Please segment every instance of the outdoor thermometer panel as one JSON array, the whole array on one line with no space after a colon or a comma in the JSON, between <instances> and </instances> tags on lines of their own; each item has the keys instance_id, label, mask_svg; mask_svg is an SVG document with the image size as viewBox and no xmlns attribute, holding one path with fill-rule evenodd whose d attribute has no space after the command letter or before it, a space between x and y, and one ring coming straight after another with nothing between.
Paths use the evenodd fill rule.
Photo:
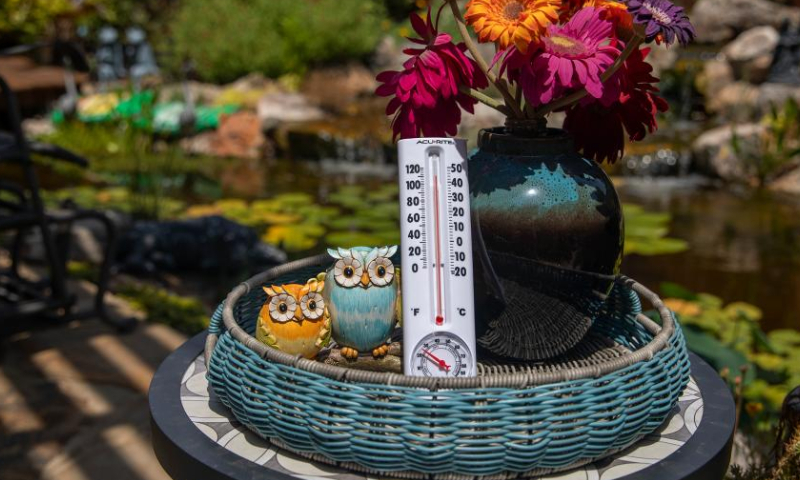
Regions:
<instances>
[{"instance_id":1,"label":"outdoor thermometer panel","mask_svg":"<svg viewBox=\"0 0 800 480\"><path fill-rule=\"evenodd\" d=\"M445 138L403 139L398 144L400 176L402 281L404 371L406 375L467 377L476 375L473 274L466 147L466 140Z\"/></svg>"}]
</instances>

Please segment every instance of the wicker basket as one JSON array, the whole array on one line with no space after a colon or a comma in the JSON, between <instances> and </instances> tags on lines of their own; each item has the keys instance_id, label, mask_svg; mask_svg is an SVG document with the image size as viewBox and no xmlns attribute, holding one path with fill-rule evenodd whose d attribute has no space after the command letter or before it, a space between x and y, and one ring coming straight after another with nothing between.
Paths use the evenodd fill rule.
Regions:
<instances>
[{"instance_id":1,"label":"wicker basket","mask_svg":"<svg viewBox=\"0 0 800 480\"><path fill-rule=\"evenodd\" d=\"M234 289L213 317L205 353L210 384L221 401L230 408L237 419L260 436L287 450L350 469L414 478L514 478L551 472L591 462L621 450L657 428L672 410L689 379L689 363L683 335L673 316L654 293L632 280L620 276L588 335L577 347L556 358L537 363L504 363L495 361L479 365L479 375L473 378L435 379L349 369L295 357L263 345L252 337L259 310L266 297L260 286L266 283L302 282L321 271L330 260L324 254L288 264L257 275ZM661 317L661 326L642 315L638 294L652 302Z\"/></svg>"}]
</instances>

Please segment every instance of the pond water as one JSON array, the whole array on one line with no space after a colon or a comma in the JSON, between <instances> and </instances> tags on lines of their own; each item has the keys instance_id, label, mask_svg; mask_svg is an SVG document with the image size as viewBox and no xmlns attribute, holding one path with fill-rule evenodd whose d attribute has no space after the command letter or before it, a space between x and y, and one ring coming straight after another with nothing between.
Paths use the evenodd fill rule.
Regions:
<instances>
[{"instance_id":1,"label":"pond water","mask_svg":"<svg viewBox=\"0 0 800 480\"><path fill-rule=\"evenodd\" d=\"M698 178L664 178L660 179L623 179L618 188L624 201L642 205L649 210L671 213L670 236L687 240L690 249L682 253L653 256L630 255L625 258L622 269L626 274L654 287L664 280L678 283L694 291L712 293L727 302L744 301L759 306L765 314L761 324L765 330L780 328L800 328L800 199L749 190L739 190L710 185Z\"/></svg>"},{"instance_id":2,"label":"pond water","mask_svg":"<svg viewBox=\"0 0 800 480\"><path fill-rule=\"evenodd\" d=\"M764 192L719 186L702 178L689 175L678 177L616 177L615 181L623 202L641 205L648 211L669 213L671 217L669 236L686 240L690 248L682 253L650 256L628 255L623 262L623 272L655 289L664 281L679 283L693 291L713 293L727 302L744 301L759 306L764 312L763 327L767 330L800 326L800 198L783 197ZM274 161L269 164L237 161L237 166L227 165L227 177L220 179L222 197L262 197L266 191L272 196L301 191L309 194L323 205L331 203L331 198L344 185L361 185L367 193L395 180L395 166L328 161L316 162Z\"/></svg>"}]
</instances>

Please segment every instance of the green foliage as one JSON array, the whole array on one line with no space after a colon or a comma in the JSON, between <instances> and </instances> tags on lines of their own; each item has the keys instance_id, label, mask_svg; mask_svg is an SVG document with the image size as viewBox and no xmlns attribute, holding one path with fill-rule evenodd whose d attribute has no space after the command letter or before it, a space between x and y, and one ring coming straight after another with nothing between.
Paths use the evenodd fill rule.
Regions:
<instances>
[{"instance_id":1,"label":"green foliage","mask_svg":"<svg viewBox=\"0 0 800 480\"><path fill-rule=\"evenodd\" d=\"M302 193L292 193L279 195L270 199L248 202L236 199L223 199L208 205L197 205L186 210L185 215L191 217L210 215L222 215L263 232L262 238L266 242L277 245L290 252L297 253L313 249L323 244L329 246L341 246L398 244L399 240L398 218L397 185L393 182L369 189L359 185L345 185L329 195L326 204L317 204L312 196Z\"/></svg>"},{"instance_id":2,"label":"green foliage","mask_svg":"<svg viewBox=\"0 0 800 480\"><path fill-rule=\"evenodd\" d=\"M70 0L3 0L0 4L0 34L20 36L26 41L37 38L53 27L53 22L58 16L73 12L75 8Z\"/></svg>"},{"instance_id":3,"label":"green foliage","mask_svg":"<svg viewBox=\"0 0 800 480\"><path fill-rule=\"evenodd\" d=\"M184 203L169 196L178 186L178 181L187 173L202 173L210 164L210 159L191 157L182 152L178 145L156 142L148 131L134 125L139 117L134 115L116 124L88 124L80 122L69 122L58 125L54 133L45 136L43 140L77 152L89 159L93 179L121 187L101 188L83 186L44 194L53 202L73 197L81 206L119 209L142 218L162 218L176 216L179 210L184 209ZM57 172L69 177L86 174L81 170L55 162L48 162Z\"/></svg>"},{"instance_id":4,"label":"green foliage","mask_svg":"<svg viewBox=\"0 0 800 480\"><path fill-rule=\"evenodd\" d=\"M746 411L756 423L766 427L776 418L786 394L800 382L800 332L793 330L776 330L766 333L760 327L761 312L756 306L742 302L733 302L726 305L719 297L705 293L695 294L676 284L664 283L661 288L665 305L679 316L683 326L689 348L700 355L731 381L737 376L741 378Z\"/></svg>"},{"instance_id":5,"label":"green foliage","mask_svg":"<svg viewBox=\"0 0 800 480\"><path fill-rule=\"evenodd\" d=\"M5 34L23 41L39 40L53 30L58 17L68 15L76 20L77 24L95 29L102 25L109 24L122 28L134 25L142 26L152 34L158 34L165 27L161 24L170 17L169 13L176 2L169 0L86 0L82 1L66 0L3 0L0 4L0 35Z\"/></svg>"},{"instance_id":6,"label":"green foliage","mask_svg":"<svg viewBox=\"0 0 800 480\"><path fill-rule=\"evenodd\" d=\"M116 293L127 300L135 307L146 313L148 321L163 323L179 331L189 335L196 334L208 327L210 317L201 303L197 299L178 296L163 289L148 285L140 285L131 284L120 287Z\"/></svg>"},{"instance_id":7,"label":"green foliage","mask_svg":"<svg viewBox=\"0 0 800 480\"><path fill-rule=\"evenodd\" d=\"M623 211L625 222L625 254L656 255L678 253L688 249L688 243L681 239L667 237L671 218L668 213L655 213L645 211L641 206L633 204L624 204Z\"/></svg>"},{"instance_id":8,"label":"green foliage","mask_svg":"<svg viewBox=\"0 0 800 480\"><path fill-rule=\"evenodd\" d=\"M111 209L139 216L143 212L155 218L171 218L176 216L186 208L184 202L170 197L155 198L147 195L133 194L128 188L120 187L99 188L94 186L81 186L49 191L43 191L43 198L48 206L54 207L65 200L71 200L81 207L93 209Z\"/></svg>"},{"instance_id":9,"label":"green foliage","mask_svg":"<svg viewBox=\"0 0 800 480\"><path fill-rule=\"evenodd\" d=\"M737 136L734 128L731 141L734 152L741 158L756 177L761 186L781 174L784 169L800 157L800 108L796 100L789 97L781 109L773 105L770 112L762 118L761 124L766 128L763 133L753 142L745 142Z\"/></svg>"},{"instance_id":10,"label":"green foliage","mask_svg":"<svg viewBox=\"0 0 800 480\"><path fill-rule=\"evenodd\" d=\"M187 57L193 60L199 72L205 79L220 82L230 81L251 72L260 72L273 78L288 73L302 72L312 65L364 58L373 51L383 33L392 26L385 18L386 12L383 1L373 0L232 0L222 2L215 0L185 0L173 24L173 36L179 58Z\"/></svg>"}]
</instances>

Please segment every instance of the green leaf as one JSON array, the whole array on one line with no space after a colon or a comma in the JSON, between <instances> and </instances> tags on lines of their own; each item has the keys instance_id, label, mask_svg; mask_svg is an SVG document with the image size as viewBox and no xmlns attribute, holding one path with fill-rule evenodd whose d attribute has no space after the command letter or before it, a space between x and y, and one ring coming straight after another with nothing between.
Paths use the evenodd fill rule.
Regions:
<instances>
[{"instance_id":1,"label":"green leaf","mask_svg":"<svg viewBox=\"0 0 800 480\"><path fill-rule=\"evenodd\" d=\"M761 310L754 305L744 302L732 302L725 307L723 312L735 318L740 318L742 317L748 320L755 321L759 321L763 315Z\"/></svg>"},{"instance_id":2,"label":"green leaf","mask_svg":"<svg viewBox=\"0 0 800 480\"><path fill-rule=\"evenodd\" d=\"M676 298L693 301L697 299L697 295L684 287L676 283L670 282L662 282L660 286L660 290L663 297Z\"/></svg>"},{"instance_id":3,"label":"green leaf","mask_svg":"<svg viewBox=\"0 0 800 480\"><path fill-rule=\"evenodd\" d=\"M348 248L358 246L376 246L382 244L380 236L365 233L345 231L343 232L339 232L331 232L325 237L325 241L329 247L337 247Z\"/></svg>"},{"instance_id":4,"label":"green leaf","mask_svg":"<svg viewBox=\"0 0 800 480\"><path fill-rule=\"evenodd\" d=\"M800 332L789 329L778 329L772 331L767 334L770 342L776 352L782 354L789 354L796 351L800 355ZM800 368L800 362L798 362L798 368Z\"/></svg>"},{"instance_id":5,"label":"green leaf","mask_svg":"<svg viewBox=\"0 0 800 480\"><path fill-rule=\"evenodd\" d=\"M633 204L624 204L623 211L625 222L625 254L655 255L679 253L688 249L688 243L682 239L668 238L670 215L666 213L647 212L640 206Z\"/></svg>"},{"instance_id":6,"label":"green leaf","mask_svg":"<svg viewBox=\"0 0 800 480\"><path fill-rule=\"evenodd\" d=\"M683 330L686 339L687 345L690 349L709 363L719 372L726 368L730 373L728 378L733 378L740 374L740 369L747 366L747 371L743 380L745 385L751 383L755 377L755 370L752 365L743 354L727 346L720 342L712 336L687 324Z\"/></svg>"}]
</instances>

